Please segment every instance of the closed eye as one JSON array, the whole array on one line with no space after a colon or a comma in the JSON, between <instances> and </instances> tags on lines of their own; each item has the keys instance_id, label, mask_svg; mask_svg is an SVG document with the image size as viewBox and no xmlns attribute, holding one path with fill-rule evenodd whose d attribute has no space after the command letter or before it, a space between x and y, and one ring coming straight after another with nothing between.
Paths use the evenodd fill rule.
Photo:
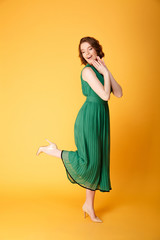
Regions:
<instances>
[{"instance_id":1,"label":"closed eye","mask_svg":"<svg viewBox=\"0 0 160 240\"><path fill-rule=\"evenodd\" d=\"M88 49L91 50L92 50L92 48ZM84 53L86 52L81 52Z\"/></svg>"}]
</instances>

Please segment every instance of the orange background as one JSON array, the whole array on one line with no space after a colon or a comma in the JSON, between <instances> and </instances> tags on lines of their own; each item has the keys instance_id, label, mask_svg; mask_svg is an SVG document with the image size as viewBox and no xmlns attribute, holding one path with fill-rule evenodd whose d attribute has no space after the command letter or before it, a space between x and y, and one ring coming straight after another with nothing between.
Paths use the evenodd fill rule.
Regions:
<instances>
[{"instance_id":1,"label":"orange background","mask_svg":"<svg viewBox=\"0 0 160 240\"><path fill-rule=\"evenodd\" d=\"M1 118L0 130L1 134L0 169L0 239L4 240L59 239L117 239L160 239L160 234L158 230L160 190L159 185L159 136L160 132L159 123L160 118L159 103L159 73L159 44L160 40L159 33L160 0L132 1L120 0L110 1L106 0L56 1L41 1L33 0L21 1L1 0L0 5L0 96ZM111 135L111 180L112 190L108 194L96 191L95 202L95 210L97 214L104 222L100 224L92 223L89 218L84 219L81 207L85 200L85 189L70 183L68 179L61 159L44 154L36 155L39 146L49 145L44 138L56 143L59 149L76 150L74 139L74 123L79 110L85 100L81 90L80 72L83 67L78 56L78 45L81 38L86 36L96 37L102 45L105 55L104 59L107 66L123 90L123 98L118 98L111 94L109 102Z\"/></svg>"}]
</instances>

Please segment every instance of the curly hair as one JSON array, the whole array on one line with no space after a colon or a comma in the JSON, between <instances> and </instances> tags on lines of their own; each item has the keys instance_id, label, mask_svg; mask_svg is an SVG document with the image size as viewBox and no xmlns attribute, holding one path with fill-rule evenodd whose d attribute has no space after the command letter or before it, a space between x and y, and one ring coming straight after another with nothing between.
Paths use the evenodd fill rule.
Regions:
<instances>
[{"instance_id":1,"label":"curly hair","mask_svg":"<svg viewBox=\"0 0 160 240\"><path fill-rule=\"evenodd\" d=\"M90 36L81 38L78 49L79 49L79 55L81 62L81 66L82 64L86 65L88 62L83 58L82 53L80 47L82 43L87 42L96 50L98 56L101 58L105 56L104 52L102 50L102 45L100 45L99 41L92 37L88 37Z\"/></svg>"}]
</instances>

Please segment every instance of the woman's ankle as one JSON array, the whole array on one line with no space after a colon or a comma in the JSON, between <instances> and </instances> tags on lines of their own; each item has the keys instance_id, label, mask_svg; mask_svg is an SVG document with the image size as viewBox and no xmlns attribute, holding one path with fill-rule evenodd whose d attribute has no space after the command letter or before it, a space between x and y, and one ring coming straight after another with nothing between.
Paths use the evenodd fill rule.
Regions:
<instances>
[{"instance_id":1,"label":"woman's ankle","mask_svg":"<svg viewBox=\"0 0 160 240\"><path fill-rule=\"evenodd\" d=\"M86 201L85 201L84 205L88 207L87 208L91 209L89 210L94 210L94 206L92 202Z\"/></svg>"}]
</instances>

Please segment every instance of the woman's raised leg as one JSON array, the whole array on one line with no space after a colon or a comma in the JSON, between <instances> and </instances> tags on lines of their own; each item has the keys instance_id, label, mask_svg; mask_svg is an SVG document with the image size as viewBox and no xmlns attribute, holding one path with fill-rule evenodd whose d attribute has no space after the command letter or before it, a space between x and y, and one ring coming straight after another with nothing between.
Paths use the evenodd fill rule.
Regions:
<instances>
[{"instance_id":1,"label":"woman's raised leg","mask_svg":"<svg viewBox=\"0 0 160 240\"><path fill-rule=\"evenodd\" d=\"M51 145L47 146L45 146L39 147L39 148L36 154L37 155L38 155L43 152L49 155L54 156L60 158L61 158L61 154L62 150L59 150L61 149L51 147Z\"/></svg>"}]
</instances>

